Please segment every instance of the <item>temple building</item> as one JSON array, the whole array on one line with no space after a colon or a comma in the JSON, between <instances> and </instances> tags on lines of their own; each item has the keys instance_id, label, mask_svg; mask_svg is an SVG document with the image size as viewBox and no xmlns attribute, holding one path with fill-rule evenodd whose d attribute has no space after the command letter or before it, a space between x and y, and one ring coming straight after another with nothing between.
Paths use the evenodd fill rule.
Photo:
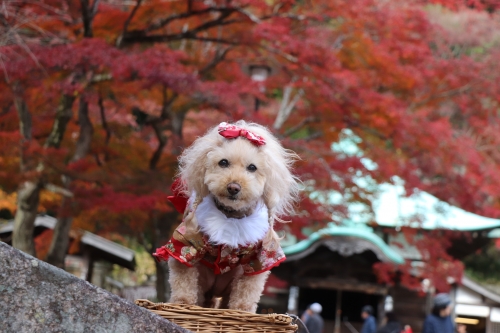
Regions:
<instances>
[{"instance_id":1,"label":"temple building","mask_svg":"<svg viewBox=\"0 0 500 333\"><path fill-rule=\"evenodd\" d=\"M500 220L482 217L449 205L424 192L406 198L399 194L401 190L394 186L388 186L374 205L376 224L363 221L344 221L340 223L331 223L323 229L313 232L304 231L309 237L298 242L294 237L286 237L282 244L288 259L274 270L259 309L262 313L268 311L301 314L312 302L319 302L323 307L322 315L325 320L325 332L342 333L354 333L361 330L362 322L360 312L363 305L371 305L375 310L375 315L380 325L386 310L392 310L403 325L410 325L415 333L421 332L424 318L430 312L435 289L423 278L418 289L410 290L397 284L392 286L380 284L372 268L378 261L397 265L410 262L412 266L418 267L426 264L420 252L408 243L399 231L403 227L416 228L416 237L425 237L426 233L438 230L452 230L455 234L454 241L448 252L453 258L461 260L489 243L500 227ZM500 296L465 276L461 281L449 281L454 306L453 315L455 322L465 323L469 333L500 333Z\"/></svg>"}]
</instances>

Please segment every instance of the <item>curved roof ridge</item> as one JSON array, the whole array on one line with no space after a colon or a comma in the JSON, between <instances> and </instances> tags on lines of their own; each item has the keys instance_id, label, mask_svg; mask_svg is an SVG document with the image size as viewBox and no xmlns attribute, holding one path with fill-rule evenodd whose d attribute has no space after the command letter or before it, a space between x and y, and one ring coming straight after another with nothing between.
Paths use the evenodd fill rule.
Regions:
<instances>
[{"instance_id":1,"label":"curved roof ridge","mask_svg":"<svg viewBox=\"0 0 500 333\"><path fill-rule=\"evenodd\" d=\"M402 264L405 262L404 258L382 240L379 236L375 234L371 228L365 225L357 225L356 227L348 226L339 226L332 222L328 224L328 226L313 233L307 238L292 245L284 247L283 249L285 253L292 261L303 257L314 251L318 247L323 244L325 240L335 237L351 237L358 238L366 243L365 250L372 250L378 256L381 261L391 262L397 264ZM384 256L381 258L380 253Z\"/></svg>"}]
</instances>

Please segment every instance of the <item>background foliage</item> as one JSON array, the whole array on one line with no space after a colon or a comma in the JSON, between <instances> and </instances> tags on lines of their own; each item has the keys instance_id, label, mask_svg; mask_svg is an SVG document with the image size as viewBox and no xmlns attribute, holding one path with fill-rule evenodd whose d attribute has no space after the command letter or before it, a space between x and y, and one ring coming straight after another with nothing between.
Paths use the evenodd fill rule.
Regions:
<instances>
[{"instance_id":1,"label":"background foliage","mask_svg":"<svg viewBox=\"0 0 500 333\"><path fill-rule=\"evenodd\" d=\"M371 203L377 194L377 184L402 179L409 195L416 187L474 213L498 218L500 214L499 139L499 22L493 1L422 1L330 0L290 1L286 0L174 1L54 0L18 1L4 0L0 9L0 68L3 76L0 85L0 207L16 215L17 229L28 228L35 212L50 212L58 217L58 225L47 251L48 261L62 266L70 228L82 228L102 235L119 234L134 238L150 252L166 240L179 218L166 200L176 169L176 159L184 147L220 121L234 121L242 118L269 126L288 148L295 150L302 158L294 170L304 182L303 199L292 222L283 228L301 238L304 225L319 228L332 219L337 222L350 217L349 205L358 204L371 217ZM453 258L443 257L449 242L419 243L436 269L428 274L435 283L447 275L462 274ZM272 75L264 82L253 81L248 73L250 65L269 65ZM331 147L347 137L356 137L359 154L348 154ZM255 98L261 102L257 113L254 109ZM387 269L380 272L383 277L391 272Z\"/></svg>"}]
</instances>

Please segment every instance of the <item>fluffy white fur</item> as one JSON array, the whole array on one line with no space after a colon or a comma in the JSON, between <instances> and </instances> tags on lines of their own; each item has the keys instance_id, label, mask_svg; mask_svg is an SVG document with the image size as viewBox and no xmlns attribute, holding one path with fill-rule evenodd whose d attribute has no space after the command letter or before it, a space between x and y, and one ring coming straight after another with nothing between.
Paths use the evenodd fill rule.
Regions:
<instances>
[{"instance_id":1,"label":"fluffy white fur","mask_svg":"<svg viewBox=\"0 0 500 333\"><path fill-rule=\"evenodd\" d=\"M269 228L268 217L268 210L261 200L251 215L239 219L235 218L229 218L219 210L217 208L214 202L214 197L210 195L204 198L195 211L196 218L201 231L209 237L210 241L219 244L225 244L235 248L239 245L244 245L253 244L263 239Z\"/></svg>"}]
</instances>

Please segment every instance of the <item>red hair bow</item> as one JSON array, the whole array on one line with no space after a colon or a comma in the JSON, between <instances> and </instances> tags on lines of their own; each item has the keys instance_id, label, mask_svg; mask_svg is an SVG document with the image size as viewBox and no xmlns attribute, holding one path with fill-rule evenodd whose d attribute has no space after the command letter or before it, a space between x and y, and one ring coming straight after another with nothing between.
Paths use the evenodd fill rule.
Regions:
<instances>
[{"instance_id":1,"label":"red hair bow","mask_svg":"<svg viewBox=\"0 0 500 333\"><path fill-rule=\"evenodd\" d=\"M266 143L265 139L257 135L252 132L234 125L231 125L223 121L219 126L218 131L220 135L224 137L229 139L233 139L241 136L249 140L253 144L257 146L264 145Z\"/></svg>"}]
</instances>

